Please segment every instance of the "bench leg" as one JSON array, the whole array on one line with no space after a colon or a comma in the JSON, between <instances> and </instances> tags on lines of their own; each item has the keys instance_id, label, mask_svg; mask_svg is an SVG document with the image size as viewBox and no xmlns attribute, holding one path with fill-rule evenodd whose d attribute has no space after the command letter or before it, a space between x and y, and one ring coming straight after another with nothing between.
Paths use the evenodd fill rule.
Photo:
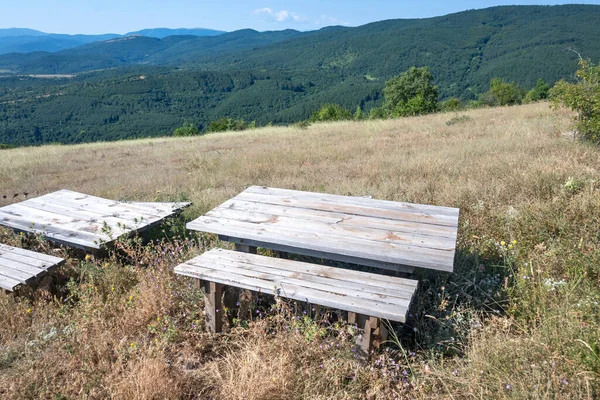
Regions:
<instances>
[{"instance_id":1,"label":"bench leg","mask_svg":"<svg viewBox=\"0 0 600 400\"><path fill-rule=\"evenodd\" d=\"M356 313L350 312L348 314L348 323L352 324L356 324L358 328L362 330L357 336L356 343L360 349L363 357L368 357L368 356L372 349L375 336L380 331L374 332L373 331L378 329L380 325L378 318Z\"/></svg>"},{"instance_id":2,"label":"bench leg","mask_svg":"<svg viewBox=\"0 0 600 400\"><path fill-rule=\"evenodd\" d=\"M241 292L240 288L231 287L227 287L224 291L224 306L229 310L233 310L236 306L239 300ZM257 248L251 246L234 243L234 247L235 251L243 252L253 254L257 254Z\"/></svg>"},{"instance_id":3,"label":"bench leg","mask_svg":"<svg viewBox=\"0 0 600 400\"><path fill-rule=\"evenodd\" d=\"M358 328L363 331L356 337L356 342L364 356L368 356L373 347L378 348L388 339L388 332L386 328L379 318L371 317L364 315L351 312L348 312L348 324L356 324Z\"/></svg>"},{"instance_id":4,"label":"bench leg","mask_svg":"<svg viewBox=\"0 0 600 400\"><path fill-rule=\"evenodd\" d=\"M210 282L205 282L204 288L205 294L205 304L206 326L209 331L213 333L220 333L222 330L222 323L221 314L222 306L221 302L223 291L223 285L218 283Z\"/></svg>"}]
</instances>

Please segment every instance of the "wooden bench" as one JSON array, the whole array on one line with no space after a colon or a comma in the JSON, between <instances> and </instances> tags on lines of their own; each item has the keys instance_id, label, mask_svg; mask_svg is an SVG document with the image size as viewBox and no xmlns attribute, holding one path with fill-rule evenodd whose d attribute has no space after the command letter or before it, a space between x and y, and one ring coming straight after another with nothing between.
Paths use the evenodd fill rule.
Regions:
<instances>
[{"instance_id":1,"label":"wooden bench","mask_svg":"<svg viewBox=\"0 0 600 400\"><path fill-rule=\"evenodd\" d=\"M46 274L49 270L58 266L64 263L64 259L14 247L2 244L0 244L0 288L9 291L14 291L19 285L28 284Z\"/></svg>"},{"instance_id":2,"label":"wooden bench","mask_svg":"<svg viewBox=\"0 0 600 400\"><path fill-rule=\"evenodd\" d=\"M385 340L385 328L381 323L381 319L400 322L404 322L413 296L417 288L418 282L413 280L337 268L222 249L213 249L176 267L174 273L199 279L204 282L206 319L208 329L214 332L221 332L222 324L219 311L222 307L222 297L225 286L235 287L347 311L349 323L357 323L364 333L360 340L361 348L368 353L374 340L378 335L380 340Z\"/></svg>"}]
</instances>

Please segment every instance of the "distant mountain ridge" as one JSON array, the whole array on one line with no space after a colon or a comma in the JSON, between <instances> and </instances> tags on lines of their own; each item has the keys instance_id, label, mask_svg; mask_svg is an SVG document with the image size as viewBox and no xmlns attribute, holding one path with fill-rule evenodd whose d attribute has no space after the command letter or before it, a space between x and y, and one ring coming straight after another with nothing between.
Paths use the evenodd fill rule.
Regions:
<instances>
[{"instance_id":1,"label":"distant mountain ridge","mask_svg":"<svg viewBox=\"0 0 600 400\"><path fill-rule=\"evenodd\" d=\"M107 34L91 35L77 34L74 35L47 33L36 30L24 28L10 28L6 29L0 29L0 54L42 52L55 52L69 49L81 46L86 44L134 35L157 38L163 38L175 35L182 35L202 37L203 36L215 36L226 32L202 28L196 28L190 29L182 28L178 29L162 28L145 29L140 31L130 32L124 35L115 34L111 33Z\"/></svg>"},{"instance_id":2,"label":"distant mountain ridge","mask_svg":"<svg viewBox=\"0 0 600 400\"><path fill-rule=\"evenodd\" d=\"M128 33L123 36L139 35L149 37L159 38L161 39L170 36L197 36L201 37L206 36L214 36L219 35L225 33L225 31L214 30L210 29L200 28L190 28L192 29L184 28L173 29L169 28L154 28L150 29L146 29Z\"/></svg>"}]
</instances>

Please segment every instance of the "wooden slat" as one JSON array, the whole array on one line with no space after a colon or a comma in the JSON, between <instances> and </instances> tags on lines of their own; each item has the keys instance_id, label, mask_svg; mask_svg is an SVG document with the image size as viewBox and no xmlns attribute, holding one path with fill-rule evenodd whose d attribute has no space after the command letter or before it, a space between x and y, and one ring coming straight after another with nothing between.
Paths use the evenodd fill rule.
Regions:
<instances>
[{"instance_id":1,"label":"wooden slat","mask_svg":"<svg viewBox=\"0 0 600 400\"><path fill-rule=\"evenodd\" d=\"M197 230L241 238L285 245L293 247L301 247L327 253L333 253L367 259L418 267L446 270L452 271L454 251L447 251L415 247L408 245L393 243L383 243L359 238L347 237L340 237L335 235L314 233L309 230L303 231L300 226L297 231L278 227L252 224L223 218L201 217L187 224L188 229Z\"/></svg>"},{"instance_id":2,"label":"wooden slat","mask_svg":"<svg viewBox=\"0 0 600 400\"><path fill-rule=\"evenodd\" d=\"M356 196L348 196L322 193L301 191L260 186L252 186L246 189L246 192L251 193L264 194L273 196L290 197L331 202L337 204L344 204L370 207L374 207L391 210L402 210L419 213L426 212L431 212L435 214L440 214L452 216L458 216L459 209L449 207L428 205L375 199Z\"/></svg>"},{"instance_id":3,"label":"wooden slat","mask_svg":"<svg viewBox=\"0 0 600 400\"><path fill-rule=\"evenodd\" d=\"M109 200L83 194L66 190L60 191L51 193L41 197L40 199L54 203L70 205L76 207L80 207L90 211L112 215L116 217L122 217L129 220L138 219L142 219L151 221L164 216L158 215L155 210L150 209L147 207L137 206L127 203L118 202L113 200Z\"/></svg>"},{"instance_id":4,"label":"wooden slat","mask_svg":"<svg viewBox=\"0 0 600 400\"><path fill-rule=\"evenodd\" d=\"M35 276L32 274L8 267L4 265L0 265L0 274L24 284L29 280Z\"/></svg>"},{"instance_id":5,"label":"wooden slat","mask_svg":"<svg viewBox=\"0 0 600 400\"><path fill-rule=\"evenodd\" d=\"M43 268L33 266L20 263L16 261L7 258L3 256L0 256L0 266L16 271L26 274L27 278L28 279L39 275L45 273L46 270Z\"/></svg>"},{"instance_id":6,"label":"wooden slat","mask_svg":"<svg viewBox=\"0 0 600 400\"><path fill-rule=\"evenodd\" d=\"M249 259L246 254L238 251L233 252L222 249L214 249L201 255L208 259L216 258L222 261L226 260L237 263L248 263L258 266L264 266L294 273L300 273L307 274L318 277L324 277L328 279L334 279L345 284L355 284L365 288L365 290L372 290L376 292L380 290L392 291L400 289L409 292L413 292L419 283L413 279L393 278L391 280L389 276L359 271L344 269L284 259L269 257L254 257Z\"/></svg>"},{"instance_id":7,"label":"wooden slat","mask_svg":"<svg viewBox=\"0 0 600 400\"><path fill-rule=\"evenodd\" d=\"M283 216L303 219L307 220L352 227L360 227L411 233L419 235L451 239L456 240L457 228L435 225L423 224L415 222L410 222L345 214L337 212L324 211L285 206L243 201L235 199L230 199L212 211L220 211L224 209L249 213L262 213L274 216Z\"/></svg>"},{"instance_id":8,"label":"wooden slat","mask_svg":"<svg viewBox=\"0 0 600 400\"><path fill-rule=\"evenodd\" d=\"M440 213L434 211L402 208L396 209L392 209L380 208L373 205L369 205L368 201L373 199L361 199L368 202L363 202L360 204L352 204L338 203L308 196L276 196L252 192L244 191L233 199L239 200L250 201L259 203L279 205L325 211L339 212L351 215L357 215L404 221L407 221L446 226L457 226L458 216L458 212L451 215Z\"/></svg>"},{"instance_id":9,"label":"wooden slat","mask_svg":"<svg viewBox=\"0 0 600 400\"><path fill-rule=\"evenodd\" d=\"M8 251L12 254L24 256L50 264L55 264L64 261L62 258L35 252L23 249L10 246L0 243L0 254L4 250Z\"/></svg>"},{"instance_id":10,"label":"wooden slat","mask_svg":"<svg viewBox=\"0 0 600 400\"><path fill-rule=\"evenodd\" d=\"M7 290L13 290L19 284L25 284L46 274L51 269L61 264L65 261L61 258L38 253L2 244L0 244L0 287Z\"/></svg>"},{"instance_id":11,"label":"wooden slat","mask_svg":"<svg viewBox=\"0 0 600 400\"><path fill-rule=\"evenodd\" d=\"M207 212L204 216L222 219L228 219L260 225L269 225L292 230L300 229L320 234L329 234L341 237L354 237L387 243L393 243L440 250L453 251L455 247L455 239L440 238L390 230L386 230L363 227L346 226L335 223L328 223L305 219L286 217L254 212L252 213L223 208Z\"/></svg>"},{"instance_id":12,"label":"wooden slat","mask_svg":"<svg viewBox=\"0 0 600 400\"><path fill-rule=\"evenodd\" d=\"M334 279L321 279L311 274L291 273L287 271L246 263L233 262L226 260L219 260L217 256L210 258L205 258L200 261L196 260L190 260L186 264L201 266L199 267L212 264L213 269L220 271L234 273L241 276L269 280L277 284L288 283L307 288L320 290L345 296L356 297L368 300L379 301L388 304L394 304L400 306L408 307L414 291L403 291L399 288L395 293L383 293L385 289L381 290L377 293L367 288L353 288L345 282L341 287L341 282Z\"/></svg>"},{"instance_id":13,"label":"wooden slat","mask_svg":"<svg viewBox=\"0 0 600 400\"><path fill-rule=\"evenodd\" d=\"M131 221L123 217L115 217L110 214L90 211L78 206L68 206L63 204L47 202L40 198L37 198L26 201L26 207L34 209L41 210L60 215L82 220L91 223L106 222L108 226L116 228L119 224L123 225L127 225L131 223Z\"/></svg>"},{"instance_id":14,"label":"wooden slat","mask_svg":"<svg viewBox=\"0 0 600 400\"><path fill-rule=\"evenodd\" d=\"M4 289L5 290L12 291L18 286L22 283L18 281L0 274L0 288Z\"/></svg>"},{"instance_id":15,"label":"wooden slat","mask_svg":"<svg viewBox=\"0 0 600 400\"><path fill-rule=\"evenodd\" d=\"M48 239L61 243L85 249L91 248L96 249L100 248L99 244L95 242L99 237L86 232L74 231L64 227L58 227L51 225L41 226L38 228L31 226L32 221L6 213L3 209L0 209L0 224L20 231L34 233L39 233Z\"/></svg>"},{"instance_id":16,"label":"wooden slat","mask_svg":"<svg viewBox=\"0 0 600 400\"><path fill-rule=\"evenodd\" d=\"M312 280L325 267L295 261L276 259L245 253L243 259L247 261L242 268L236 268L235 262L240 259L239 255L227 250L212 250L175 268L176 273L218 283L271 294L275 294L292 299L363 314L397 321L404 322L413 292L409 293L404 292L407 285L413 285L404 279L388 277L388 284L396 282L402 297L395 297L377 294L370 291L357 291L347 286L345 281L329 278L330 282L326 284ZM282 264L288 264L291 269L314 270L299 278L291 278L287 276L285 271L280 268ZM353 271L364 276L367 281L371 274ZM279 269L279 273L264 272L270 268L272 272ZM252 263L256 266L255 270L251 269ZM369 287L376 283L370 282ZM228 261L222 263L219 259Z\"/></svg>"}]
</instances>

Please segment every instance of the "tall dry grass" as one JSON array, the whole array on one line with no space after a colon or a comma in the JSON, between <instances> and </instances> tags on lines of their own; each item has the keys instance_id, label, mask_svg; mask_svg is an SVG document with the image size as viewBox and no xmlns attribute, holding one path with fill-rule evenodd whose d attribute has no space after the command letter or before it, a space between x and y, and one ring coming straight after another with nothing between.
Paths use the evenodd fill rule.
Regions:
<instances>
[{"instance_id":1,"label":"tall dry grass","mask_svg":"<svg viewBox=\"0 0 600 400\"><path fill-rule=\"evenodd\" d=\"M30 197L65 188L110 198L133 200L192 200L195 205L183 215L192 219L253 184L460 207L461 213L455 273L450 275L418 271L421 287L414 302L409 323L396 327L397 338L365 365L354 358L351 334L343 324L332 327L317 320L266 309L258 321L240 321L240 327L221 337L203 333L201 294L189 281L175 277L171 270L178 262L215 245L211 238L173 240L147 247L134 243L124 244L127 257L82 261L73 258L60 273L72 280L62 285L54 302L36 291L18 296L0 294L0 396L8 398L245 398L285 399L292 398L593 398L600 395L600 235L599 149L571 140L568 114L552 112L544 103L517 107L474 110L454 124L445 124L454 117L452 113L394 120L322 124L303 129L270 127L244 133L226 133L186 139L156 139L71 146L48 146L0 151L0 206ZM22 241L4 232L0 240Z\"/></svg>"}]
</instances>

